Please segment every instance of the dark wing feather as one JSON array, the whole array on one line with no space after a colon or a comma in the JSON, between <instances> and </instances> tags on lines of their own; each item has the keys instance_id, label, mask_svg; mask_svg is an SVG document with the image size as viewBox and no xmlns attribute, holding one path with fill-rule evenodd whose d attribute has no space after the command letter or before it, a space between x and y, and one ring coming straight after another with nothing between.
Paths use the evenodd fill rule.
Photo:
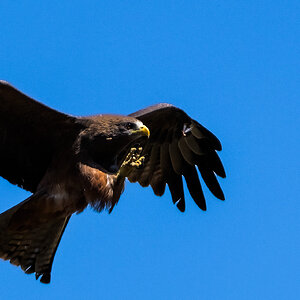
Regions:
<instances>
[{"instance_id":1,"label":"dark wing feather","mask_svg":"<svg viewBox=\"0 0 300 300\"><path fill-rule=\"evenodd\" d=\"M4 81L0 81L0 175L12 183L16 184L29 191L35 192L37 186L44 174L55 152L62 147L67 142L66 137L73 139L72 132L76 132L75 127L79 125L75 122L75 118L56 111L28 97ZM68 130L68 134L64 133Z\"/></svg>"},{"instance_id":2,"label":"dark wing feather","mask_svg":"<svg viewBox=\"0 0 300 300\"><path fill-rule=\"evenodd\" d=\"M196 204L203 210L206 210L206 205L197 171L195 166L197 166L204 181L212 193L218 198L224 200L224 195L216 178L215 174L225 178L225 170L216 152L222 149L221 144L217 137L196 121L192 119L182 110L169 104L163 104L154 105L131 114L129 115L142 121L150 130L150 137L144 146L143 154L145 157L144 167L139 169L133 168L128 177L129 181L134 182L138 182L143 186L151 185L156 195L162 195L165 189L165 185L168 184L172 197L173 201L181 211L185 211L185 206L184 193L182 181L182 176L184 176L189 191Z\"/></svg>"}]
</instances>

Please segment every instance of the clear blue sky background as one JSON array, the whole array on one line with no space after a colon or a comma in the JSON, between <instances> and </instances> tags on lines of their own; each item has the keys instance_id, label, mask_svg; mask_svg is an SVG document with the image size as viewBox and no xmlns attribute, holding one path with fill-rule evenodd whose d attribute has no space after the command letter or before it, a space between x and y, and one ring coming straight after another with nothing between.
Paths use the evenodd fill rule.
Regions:
<instances>
[{"instance_id":1,"label":"clear blue sky background","mask_svg":"<svg viewBox=\"0 0 300 300\"><path fill-rule=\"evenodd\" d=\"M201 212L187 195L187 210L183 215L172 204L169 191L161 198L154 196L150 188L144 189L135 184L128 184L119 204L110 216L106 213L98 214L89 209L71 219L55 257L51 285L43 285L8 262L0 261L0 299L299 299L300 266L299 257L299 207L299 82L300 61L299 30L300 1L294 1L19 1L1 0L0 8L0 76L31 96L59 110L75 115L85 115L105 112L130 113L153 103L169 102L180 107L216 134L223 143L222 157L229 178L220 181L226 196L226 202L217 201L205 187L208 212ZM0 210L4 211L30 194L0 179Z\"/></svg>"}]
</instances>

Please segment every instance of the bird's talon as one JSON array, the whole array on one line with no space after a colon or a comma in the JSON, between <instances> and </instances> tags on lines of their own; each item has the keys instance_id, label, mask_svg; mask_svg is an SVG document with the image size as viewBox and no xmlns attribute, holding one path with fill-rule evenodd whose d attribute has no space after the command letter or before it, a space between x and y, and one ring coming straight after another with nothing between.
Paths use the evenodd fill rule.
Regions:
<instances>
[{"instance_id":1,"label":"bird's talon","mask_svg":"<svg viewBox=\"0 0 300 300\"><path fill-rule=\"evenodd\" d=\"M141 168L143 165L145 158L144 156L141 156L141 153L143 149L142 147L136 148L137 147L132 147L129 152L121 166L120 170L119 171L119 175L123 176L124 177L128 176L131 170L131 168Z\"/></svg>"}]
</instances>

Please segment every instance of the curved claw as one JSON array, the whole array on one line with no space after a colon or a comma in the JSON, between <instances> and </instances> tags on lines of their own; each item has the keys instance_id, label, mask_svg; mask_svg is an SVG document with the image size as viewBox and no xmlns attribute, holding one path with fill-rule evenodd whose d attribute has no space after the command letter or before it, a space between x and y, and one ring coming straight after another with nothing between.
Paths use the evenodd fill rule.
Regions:
<instances>
[{"instance_id":1,"label":"curved claw","mask_svg":"<svg viewBox=\"0 0 300 300\"><path fill-rule=\"evenodd\" d=\"M141 155L143 149L140 147L138 148L134 147L132 148L131 148L124 161L122 164L118 173L118 176L125 177L127 177L133 168L138 168L142 167L145 159L145 157Z\"/></svg>"}]
</instances>

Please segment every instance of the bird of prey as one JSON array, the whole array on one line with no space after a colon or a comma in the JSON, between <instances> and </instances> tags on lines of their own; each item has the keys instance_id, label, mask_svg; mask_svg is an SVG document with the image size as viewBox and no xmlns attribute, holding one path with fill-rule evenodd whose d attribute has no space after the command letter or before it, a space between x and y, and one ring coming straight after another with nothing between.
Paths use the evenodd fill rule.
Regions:
<instances>
[{"instance_id":1,"label":"bird of prey","mask_svg":"<svg viewBox=\"0 0 300 300\"><path fill-rule=\"evenodd\" d=\"M59 112L32 99L16 89L5 81L0 81L0 175L11 183L31 192L31 196L17 205L0 214L0 258L8 260L13 264L19 266L28 274L32 273L44 283L50 282L53 259L63 233L72 214L81 212L89 205L97 211L108 209L110 213L117 203L124 188L124 183L126 178L131 182L137 182L144 187L151 186L155 195L163 196L167 184L170 191L173 202L182 213L185 209L183 181L184 176L189 193L201 210L207 209L196 166L208 188L218 198L224 201L224 196L215 175L225 178L224 168L216 152L221 150L220 141L208 130L190 117L182 110L172 105L163 103L148 107L126 116L103 114L85 117L76 117Z\"/></svg>"}]
</instances>

